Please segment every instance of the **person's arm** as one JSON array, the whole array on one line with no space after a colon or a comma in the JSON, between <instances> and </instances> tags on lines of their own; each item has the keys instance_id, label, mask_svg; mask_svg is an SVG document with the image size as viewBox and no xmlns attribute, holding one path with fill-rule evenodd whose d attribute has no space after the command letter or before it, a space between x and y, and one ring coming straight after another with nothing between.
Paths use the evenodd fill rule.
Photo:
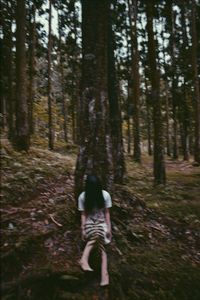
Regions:
<instances>
[{"instance_id":1,"label":"person's arm","mask_svg":"<svg viewBox=\"0 0 200 300\"><path fill-rule=\"evenodd\" d=\"M82 238L84 241L85 237L85 227L86 219L86 215L85 211L82 211L81 214L81 228Z\"/></svg>"},{"instance_id":2,"label":"person's arm","mask_svg":"<svg viewBox=\"0 0 200 300\"><path fill-rule=\"evenodd\" d=\"M105 208L105 217L106 223L108 227L108 233L110 239L112 236L111 219L110 221L110 212L109 208Z\"/></svg>"}]
</instances>

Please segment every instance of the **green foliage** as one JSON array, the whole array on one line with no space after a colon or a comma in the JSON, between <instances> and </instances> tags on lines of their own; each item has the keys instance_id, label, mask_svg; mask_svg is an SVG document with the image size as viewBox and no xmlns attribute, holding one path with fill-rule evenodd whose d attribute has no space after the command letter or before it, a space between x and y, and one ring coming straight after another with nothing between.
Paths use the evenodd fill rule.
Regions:
<instances>
[{"instance_id":1,"label":"green foliage","mask_svg":"<svg viewBox=\"0 0 200 300\"><path fill-rule=\"evenodd\" d=\"M50 151L32 147L28 153L24 152L15 152L8 142L4 141L1 148L2 170L2 179L1 186L2 190L1 195L1 202L6 204L10 203L10 204L14 203L19 204L24 198L28 198L32 195L37 194L40 188L45 185L46 179L58 177L67 172L72 168L73 164L73 160L65 155L50 152Z\"/></svg>"}]
</instances>

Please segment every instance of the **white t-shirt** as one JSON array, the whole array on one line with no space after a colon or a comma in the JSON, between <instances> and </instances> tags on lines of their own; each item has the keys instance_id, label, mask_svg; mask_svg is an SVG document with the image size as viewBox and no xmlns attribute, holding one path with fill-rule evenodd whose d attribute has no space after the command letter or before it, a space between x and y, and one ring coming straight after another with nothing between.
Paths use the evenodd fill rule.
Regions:
<instances>
[{"instance_id":1,"label":"white t-shirt","mask_svg":"<svg viewBox=\"0 0 200 300\"><path fill-rule=\"evenodd\" d=\"M88 218L96 219L104 221L102 220L106 219L104 217L104 209L95 209L89 214ZM110 194L107 191L103 190L102 191L105 202L105 208L109 208L112 207L112 202ZM83 192L79 195L78 202L78 210L80 211L84 211L85 196L85 192Z\"/></svg>"}]
</instances>

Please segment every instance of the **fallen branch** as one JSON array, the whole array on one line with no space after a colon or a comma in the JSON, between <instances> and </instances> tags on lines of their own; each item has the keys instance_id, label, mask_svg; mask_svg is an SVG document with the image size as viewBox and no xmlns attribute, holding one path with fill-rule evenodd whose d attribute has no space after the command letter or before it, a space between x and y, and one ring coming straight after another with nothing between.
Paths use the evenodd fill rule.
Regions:
<instances>
[{"instance_id":1,"label":"fallen branch","mask_svg":"<svg viewBox=\"0 0 200 300\"><path fill-rule=\"evenodd\" d=\"M49 215L51 219L57 226L62 227L63 225L57 222L54 218L52 214L49 214Z\"/></svg>"}]
</instances>

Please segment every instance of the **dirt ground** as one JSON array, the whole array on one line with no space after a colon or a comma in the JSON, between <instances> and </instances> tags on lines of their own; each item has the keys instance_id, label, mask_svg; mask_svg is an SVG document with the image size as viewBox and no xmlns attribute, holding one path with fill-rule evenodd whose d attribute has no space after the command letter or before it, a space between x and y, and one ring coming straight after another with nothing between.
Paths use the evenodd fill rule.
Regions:
<instances>
[{"instance_id":1,"label":"dirt ground","mask_svg":"<svg viewBox=\"0 0 200 300\"><path fill-rule=\"evenodd\" d=\"M7 198L1 205L1 256L2 270L1 291L3 300L44 299L53 300L68 299L72 300L91 299L109 299L113 300L134 299L149 300L164 299L196 300L200 298L200 288L199 284L200 272L200 207L199 203L200 187L200 172L199 167L194 167L191 162L175 162L171 160L167 161L168 184L164 187L153 187L151 163L145 160L142 166L132 163L129 156L127 171L123 185L116 185L112 196L113 204L111 211L113 234L113 241L107 250L109 257L110 285L103 288L99 288L100 272L100 261L97 249L92 255L91 263L95 271L91 274L84 274L79 267L78 262L84 245L80 237L80 222L74 198L74 159L66 161L63 168L63 157L50 155L52 161L58 162L49 166L47 177L46 172L34 187L31 181L29 189L28 179L24 179L24 189L21 193L23 182L20 177L19 181L12 181L11 174L15 164L22 164L24 168L21 172L30 179L30 168L34 167L38 177L44 170L44 166L41 167L41 159L45 165L48 160L43 152L39 153L35 150L24 159L20 155L13 158L13 154L6 150L3 154L4 161L3 168L3 174L6 178L3 182L3 193ZM61 168L57 175L58 166Z\"/></svg>"}]
</instances>

